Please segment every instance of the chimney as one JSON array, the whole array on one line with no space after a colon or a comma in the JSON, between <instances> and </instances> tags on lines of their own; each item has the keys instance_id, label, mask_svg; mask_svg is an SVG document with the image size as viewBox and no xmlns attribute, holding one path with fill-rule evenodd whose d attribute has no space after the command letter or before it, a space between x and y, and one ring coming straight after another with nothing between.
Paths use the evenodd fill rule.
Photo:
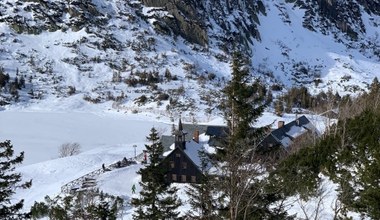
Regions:
<instances>
[{"instance_id":1,"label":"chimney","mask_svg":"<svg viewBox=\"0 0 380 220\"><path fill-rule=\"evenodd\" d=\"M199 131L197 128L194 132L193 136L193 140L197 143L199 143Z\"/></svg>"},{"instance_id":2,"label":"chimney","mask_svg":"<svg viewBox=\"0 0 380 220\"><path fill-rule=\"evenodd\" d=\"M285 122L283 121L278 121L278 128L282 128L284 126Z\"/></svg>"}]
</instances>

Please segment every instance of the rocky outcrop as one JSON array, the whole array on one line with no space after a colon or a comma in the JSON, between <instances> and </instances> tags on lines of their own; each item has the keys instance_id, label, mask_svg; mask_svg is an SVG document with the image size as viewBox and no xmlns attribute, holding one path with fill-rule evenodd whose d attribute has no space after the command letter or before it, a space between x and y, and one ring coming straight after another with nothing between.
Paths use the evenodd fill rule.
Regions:
<instances>
[{"instance_id":1,"label":"rocky outcrop","mask_svg":"<svg viewBox=\"0 0 380 220\"><path fill-rule=\"evenodd\" d=\"M49 31L51 32L59 30L63 30L70 28L75 31L77 31L91 24L100 25L105 16L100 13L92 2L91 0L54 1L42 0L24 0L25 4L17 3L13 6L12 3L4 4L0 3L0 8L8 9L6 7L13 7L15 12L24 12L17 14L12 14L4 13L3 17L0 9L0 22L4 21L18 33L37 34L41 33L43 31ZM64 21L63 18L69 18Z\"/></svg>"},{"instance_id":2,"label":"rocky outcrop","mask_svg":"<svg viewBox=\"0 0 380 220\"><path fill-rule=\"evenodd\" d=\"M165 30L166 33L169 28L175 35L180 35L185 39L193 43L196 43L201 45L205 45L208 43L208 39L207 30L202 19L202 17L198 11L198 6L197 2L189 0L185 1L177 0L142 0L143 4L149 7L162 7L165 11L169 12L172 16L167 16L162 18L157 21L156 25L161 31Z\"/></svg>"},{"instance_id":3,"label":"rocky outcrop","mask_svg":"<svg viewBox=\"0 0 380 220\"><path fill-rule=\"evenodd\" d=\"M314 0L310 1L300 0L287 0L287 2L295 3L296 6L306 10L303 23L305 27L311 30L318 30L325 34L331 34L332 28L336 27L340 31L344 32L350 40L357 40L359 35L366 32L365 26L362 19L362 13L361 6L370 14L380 14L380 3L376 1L370 0L345 1L335 0Z\"/></svg>"},{"instance_id":4,"label":"rocky outcrop","mask_svg":"<svg viewBox=\"0 0 380 220\"><path fill-rule=\"evenodd\" d=\"M379 1L371 0L358 0L358 3L363 6L366 11L370 14L373 14L371 13L378 15L380 15L380 3Z\"/></svg>"},{"instance_id":5,"label":"rocky outcrop","mask_svg":"<svg viewBox=\"0 0 380 220\"><path fill-rule=\"evenodd\" d=\"M193 43L197 43L201 45L207 45L210 39L215 39L221 48L227 50L242 44L242 45L253 44L252 39L260 40L260 35L257 28L259 21L257 13L265 13L265 7L261 0L226 0L205 0L201 1L187 0L142 0L143 4L148 7L158 7L168 12L172 16L161 17L157 17L156 26L163 32L167 32L168 28L173 33L180 36Z\"/></svg>"}]
</instances>

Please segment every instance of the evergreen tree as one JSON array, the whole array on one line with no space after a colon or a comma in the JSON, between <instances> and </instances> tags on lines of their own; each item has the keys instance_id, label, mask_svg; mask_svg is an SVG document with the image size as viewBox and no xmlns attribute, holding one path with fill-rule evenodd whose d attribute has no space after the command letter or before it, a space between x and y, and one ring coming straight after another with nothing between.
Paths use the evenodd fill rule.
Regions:
<instances>
[{"instance_id":1,"label":"evergreen tree","mask_svg":"<svg viewBox=\"0 0 380 220\"><path fill-rule=\"evenodd\" d=\"M159 166L163 152L163 147L161 143L156 129L152 128L147 140L152 143L149 145L145 145L149 156L149 164L137 173L142 175L142 181L139 183L142 187L139 198L133 198L132 203L137 209L133 217L135 219L175 219L180 214L176 210L180 205L180 201L175 196L177 189L165 183L165 170Z\"/></svg>"},{"instance_id":2,"label":"evergreen tree","mask_svg":"<svg viewBox=\"0 0 380 220\"><path fill-rule=\"evenodd\" d=\"M377 77L375 77L372 82L370 86L370 93L377 94L380 92L380 84Z\"/></svg>"},{"instance_id":3,"label":"evergreen tree","mask_svg":"<svg viewBox=\"0 0 380 220\"><path fill-rule=\"evenodd\" d=\"M9 140L2 142L0 142L0 219L6 219L10 220L15 219L23 219L27 217L29 213L22 213L21 210L23 206L23 200L21 200L13 204L12 204L11 200L16 188L30 188L32 181L21 183L22 179L21 174L15 172L15 166L22 163L24 157L24 153L22 152L17 156L14 157L14 153L13 146Z\"/></svg>"},{"instance_id":4,"label":"evergreen tree","mask_svg":"<svg viewBox=\"0 0 380 220\"><path fill-rule=\"evenodd\" d=\"M276 115L281 117L283 114L284 110L284 106L282 101L280 100L276 100L275 105L275 113Z\"/></svg>"},{"instance_id":5,"label":"evergreen tree","mask_svg":"<svg viewBox=\"0 0 380 220\"><path fill-rule=\"evenodd\" d=\"M277 184L280 182L283 187L283 195L288 196L299 195L302 199L307 200L311 197L316 197L322 180L320 174L327 175L337 186L338 198L339 207L335 207L335 215L334 219L350 219L347 215L348 211L358 212L364 217L372 219L380 219L380 187L379 183L380 165L380 141L379 143L380 131L379 127L380 121L380 107L370 106L363 106L366 108L362 112L340 119L336 125L336 132L326 135L313 146L305 147L296 152L281 162L275 171L271 173L270 178L273 178L273 183ZM366 94L361 97L349 102L349 108L355 108L356 105L362 103L361 98L368 98Z\"/></svg>"},{"instance_id":6,"label":"evergreen tree","mask_svg":"<svg viewBox=\"0 0 380 220\"><path fill-rule=\"evenodd\" d=\"M8 83L10 78L8 74L3 74L5 73L1 71L1 68L0 70L0 88L1 88L5 87L7 83Z\"/></svg>"},{"instance_id":7,"label":"evergreen tree","mask_svg":"<svg viewBox=\"0 0 380 220\"><path fill-rule=\"evenodd\" d=\"M19 85L20 89L23 88L25 88L25 79L23 75L22 74L19 81Z\"/></svg>"},{"instance_id":8,"label":"evergreen tree","mask_svg":"<svg viewBox=\"0 0 380 220\"><path fill-rule=\"evenodd\" d=\"M228 206L229 212L229 219L234 220L246 216L250 209L255 206L255 199L259 193L258 188L263 181L256 177L262 175L263 169L253 162L254 156L259 138L263 133L263 128L255 129L252 128L253 123L261 116L266 106L265 87L257 81L252 82L249 71L248 58L241 53L234 53L231 67L232 71L232 78L223 91L225 98L220 106L229 129L228 139L224 142L222 158L223 162L220 167L225 178L221 182L220 189L229 202Z\"/></svg>"},{"instance_id":9,"label":"evergreen tree","mask_svg":"<svg viewBox=\"0 0 380 220\"><path fill-rule=\"evenodd\" d=\"M224 114L224 117L227 121L231 136L234 139L243 139L247 137L247 131L249 131L252 125L263 112L265 107L265 99L266 89L262 86L260 82L256 81L252 83L249 69L249 63L248 58L239 52L234 52L233 58L231 66L232 72L232 78L223 91L225 98L220 106Z\"/></svg>"},{"instance_id":10,"label":"evergreen tree","mask_svg":"<svg viewBox=\"0 0 380 220\"><path fill-rule=\"evenodd\" d=\"M116 197L99 191L100 190L90 189L89 190L81 191L65 196L58 196L52 199L47 195L44 202L35 202L31 209L31 217L34 219L46 218L53 219L73 219L82 220L93 219L116 220L121 211L123 205L123 201L120 197Z\"/></svg>"},{"instance_id":11,"label":"evergreen tree","mask_svg":"<svg viewBox=\"0 0 380 220\"><path fill-rule=\"evenodd\" d=\"M215 191L214 182L212 178L209 173L210 165L210 160L206 152L203 149L197 153L199 153L200 162L200 169L203 174L201 178L199 183L194 183L188 187L186 192L189 198L189 202L192 209L189 211L187 216L192 219L196 219L209 220L216 219L216 215L215 210L216 210Z\"/></svg>"},{"instance_id":12,"label":"evergreen tree","mask_svg":"<svg viewBox=\"0 0 380 220\"><path fill-rule=\"evenodd\" d=\"M368 101L369 103L367 104L372 105L377 108L379 104L380 100L380 84L377 77L376 76L373 80L373 81L370 86Z\"/></svg>"},{"instance_id":13,"label":"evergreen tree","mask_svg":"<svg viewBox=\"0 0 380 220\"><path fill-rule=\"evenodd\" d=\"M336 181L340 183L340 193L339 197L348 209L361 212L373 219L380 219L380 187L379 183L380 163L380 144L379 140L380 134L379 126L380 120L380 113L379 108L376 109L367 109L357 116L351 119L348 119L346 124L342 125L345 131L335 138L339 141L345 139L344 144L337 148L335 154L336 158L334 166L330 166L331 172Z\"/></svg>"},{"instance_id":14,"label":"evergreen tree","mask_svg":"<svg viewBox=\"0 0 380 220\"><path fill-rule=\"evenodd\" d=\"M120 197L116 197L114 201L107 201L103 193L101 192L99 197L100 201L98 203L91 206L88 209L93 218L112 220L116 220L117 219L117 215L119 211L120 207L119 205L123 203L122 199Z\"/></svg>"}]
</instances>

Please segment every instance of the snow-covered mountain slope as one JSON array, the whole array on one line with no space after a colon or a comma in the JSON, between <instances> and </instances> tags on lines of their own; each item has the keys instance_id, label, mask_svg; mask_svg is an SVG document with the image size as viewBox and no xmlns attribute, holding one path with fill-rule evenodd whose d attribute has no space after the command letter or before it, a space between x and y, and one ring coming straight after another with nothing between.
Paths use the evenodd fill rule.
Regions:
<instances>
[{"instance_id":1,"label":"snow-covered mountain slope","mask_svg":"<svg viewBox=\"0 0 380 220\"><path fill-rule=\"evenodd\" d=\"M358 49L346 45L351 43L342 36L325 35L317 31L313 32L307 29L303 25L305 13L305 9L300 9L291 4L279 3L267 6L267 16L260 17L261 23L259 30L261 34L262 42L255 45L254 58L254 63L258 63L258 72L269 73L273 73L275 79L287 85L306 85L312 92L316 93L322 90L332 89L344 94L347 93L354 93L366 88L366 86L374 77L378 77L379 57L374 56L368 57ZM364 43L370 38L378 35L378 29L368 24L368 38L361 39ZM372 42L379 45L379 38ZM378 16L374 15L374 19L380 21Z\"/></svg>"},{"instance_id":2,"label":"snow-covered mountain slope","mask_svg":"<svg viewBox=\"0 0 380 220\"><path fill-rule=\"evenodd\" d=\"M341 1L326 6L326 1L255 0L229 1L210 0L198 1L156 1L90 0L82 1L44 0L26 1L6 0L0 2L0 64L5 72L11 76L10 82L22 76L26 86L16 93L11 89L3 88L1 102L14 104L11 108L43 108L53 100L57 101L48 109L80 109L93 103L104 103L96 108L135 112L146 111L168 116L181 112L190 117L196 113L213 114L218 92L230 75L229 61L232 48L241 48L252 56L252 77L259 78L269 84L279 84L287 87L305 85L314 93L330 89L345 94L365 90L374 77L379 75L379 28L380 20L378 4L365 1L351 1L348 5Z\"/></svg>"}]
</instances>

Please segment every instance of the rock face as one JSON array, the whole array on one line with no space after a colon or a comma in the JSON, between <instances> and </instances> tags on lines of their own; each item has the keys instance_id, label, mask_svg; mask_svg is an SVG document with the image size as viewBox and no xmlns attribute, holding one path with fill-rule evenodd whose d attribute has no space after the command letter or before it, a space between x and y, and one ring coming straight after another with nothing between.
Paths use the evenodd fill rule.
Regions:
<instances>
[{"instance_id":1,"label":"rock face","mask_svg":"<svg viewBox=\"0 0 380 220\"><path fill-rule=\"evenodd\" d=\"M163 17L152 15L155 19L155 24L156 29L162 32L181 36L188 41L202 45L216 44L222 49L226 51L237 47L246 48L253 46L254 40L260 41L261 37L257 27L260 25L260 15L266 15L265 1L257 0L155 0L142 0L143 4L148 7L157 7L153 10L168 12L168 16ZM380 2L372 0L354 0L350 1L342 0L285 0L286 3L291 4L305 11L304 17L303 26L313 31L317 31L327 35L339 35L339 31L345 33L346 40L352 41L356 41L367 32L362 15L364 11L371 15L380 15Z\"/></svg>"},{"instance_id":2,"label":"rock face","mask_svg":"<svg viewBox=\"0 0 380 220\"><path fill-rule=\"evenodd\" d=\"M149 7L159 7L170 13L174 17L168 16L164 17L162 21L157 21L156 25L163 30L167 30L168 28L176 35L180 35L187 40L191 42L197 43L201 45L205 45L208 43L208 39L207 30L205 24L199 11L200 4L197 3L197 1L187 0L142 0L143 4Z\"/></svg>"},{"instance_id":3,"label":"rock face","mask_svg":"<svg viewBox=\"0 0 380 220\"><path fill-rule=\"evenodd\" d=\"M331 28L335 27L346 34L352 40L357 40L360 34L364 34L366 32L365 25L362 19L362 12L361 8L363 7L366 12L370 14L380 15L380 1L366 0L349 1L341 0L314 0L310 1L302 0L287 0L287 2L294 3L299 7L306 10L304 18L304 27L314 31L318 30L325 34L331 33Z\"/></svg>"},{"instance_id":4,"label":"rock face","mask_svg":"<svg viewBox=\"0 0 380 220\"><path fill-rule=\"evenodd\" d=\"M148 7L158 7L172 15L162 18L156 17L158 25L161 30L166 30L170 29L172 33L176 34L193 43L197 43L203 45L207 45L212 37L220 46L225 49L235 47L240 44L251 44L253 39L260 39L260 35L257 29L259 21L257 14L266 12L262 1L258 0L223 0L205 0L201 1L187 0L142 0L143 4Z\"/></svg>"},{"instance_id":5,"label":"rock face","mask_svg":"<svg viewBox=\"0 0 380 220\"><path fill-rule=\"evenodd\" d=\"M90 25L96 24L99 25L105 22L105 18L103 14L99 13L91 0L75 0L65 1L59 0L55 1L39 0L25 0L15 4L9 3L5 5L0 4L0 22L7 22L17 33L38 34L44 31L53 32L59 30L64 30L70 28L75 31L79 30ZM13 8L13 12L22 12L23 16L7 11L7 7Z\"/></svg>"}]
</instances>

